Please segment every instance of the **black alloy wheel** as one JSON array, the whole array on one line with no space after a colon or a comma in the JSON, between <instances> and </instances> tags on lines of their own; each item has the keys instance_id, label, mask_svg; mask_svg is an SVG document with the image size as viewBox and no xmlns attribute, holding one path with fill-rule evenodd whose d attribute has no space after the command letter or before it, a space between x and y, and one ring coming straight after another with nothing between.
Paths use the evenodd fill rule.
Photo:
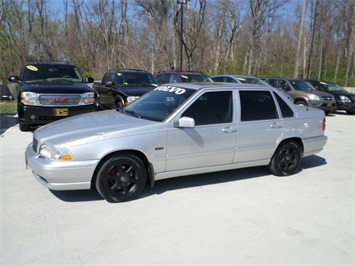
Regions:
<instances>
[{"instance_id":1,"label":"black alloy wheel","mask_svg":"<svg viewBox=\"0 0 355 266\"><path fill-rule=\"evenodd\" d=\"M271 173L278 176L287 176L296 173L300 165L301 161L302 153L301 148L297 142L293 141L287 141L280 144L280 145L275 152L268 166Z\"/></svg>"},{"instance_id":2,"label":"black alloy wheel","mask_svg":"<svg viewBox=\"0 0 355 266\"><path fill-rule=\"evenodd\" d=\"M98 172L96 182L95 181L96 188L100 195L109 202L122 202L131 200L137 197L144 189L146 181L146 173L145 166L141 159L134 155L126 153L122 153L109 158L103 163Z\"/></svg>"}]
</instances>

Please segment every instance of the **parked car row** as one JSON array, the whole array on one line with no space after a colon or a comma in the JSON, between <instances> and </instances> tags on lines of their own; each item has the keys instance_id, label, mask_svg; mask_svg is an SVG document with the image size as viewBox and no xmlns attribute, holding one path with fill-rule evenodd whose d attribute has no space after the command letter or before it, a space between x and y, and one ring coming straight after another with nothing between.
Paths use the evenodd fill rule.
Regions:
<instances>
[{"instance_id":1,"label":"parked car row","mask_svg":"<svg viewBox=\"0 0 355 266\"><path fill-rule=\"evenodd\" d=\"M154 89L160 84L177 83L208 82L247 83L274 87L288 94L297 105L309 106L321 109L327 114L334 112L338 109L343 110L350 114L354 114L355 107L355 94L350 93L333 83L313 80L292 79L275 77L263 79L256 77L237 75L223 75L209 76L203 73L194 71L168 71L158 72L155 76L150 72L134 69L115 69L107 71L100 82L95 82L91 88L86 83L94 83L91 77L84 79L76 66L65 62L31 62L24 65L19 76L10 76L8 81L19 83L18 106L19 123L21 131L27 131L39 125L43 125L66 117L104 109L120 109L128 105L146 93Z\"/></svg>"},{"instance_id":2,"label":"parked car row","mask_svg":"<svg viewBox=\"0 0 355 266\"><path fill-rule=\"evenodd\" d=\"M83 78L77 66L64 62L31 62L23 66L20 76L12 76L8 79L19 84L18 111L21 131L28 131L33 126L48 124L34 131L32 140L25 152L25 162L39 182L51 190L78 190L95 188L99 194L109 202L121 202L136 199L148 184L153 188L155 181L168 178L255 166L266 166L273 175L288 176L298 172L302 158L322 151L328 139L325 134L326 122L325 114L334 111L337 104L353 112L354 97L338 89L336 94L329 94L332 83L314 83L319 90L314 89L310 81L280 78L261 78L236 75L209 76L199 72L164 71L154 75L147 71L132 69L115 69L107 71L100 82L93 82L92 78ZM113 109L108 111L94 112L103 109ZM84 83L94 83L91 87Z\"/></svg>"}]
</instances>

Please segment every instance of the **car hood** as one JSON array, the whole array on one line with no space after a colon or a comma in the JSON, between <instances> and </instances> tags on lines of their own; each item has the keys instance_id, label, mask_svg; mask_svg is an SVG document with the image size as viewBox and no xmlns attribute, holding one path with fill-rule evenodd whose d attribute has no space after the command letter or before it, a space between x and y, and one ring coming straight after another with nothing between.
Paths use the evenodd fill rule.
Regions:
<instances>
[{"instance_id":1,"label":"car hood","mask_svg":"<svg viewBox=\"0 0 355 266\"><path fill-rule=\"evenodd\" d=\"M355 96L355 94L350 92L344 91L328 91L326 92L334 95L340 95L338 96L342 95L346 96L351 97Z\"/></svg>"},{"instance_id":2,"label":"car hood","mask_svg":"<svg viewBox=\"0 0 355 266\"><path fill-rule=\"evenodd\" d=\"M80 93L91 92L93 91L90 87L83 83L51 83L47 82L49 83L32 83L34 84L23 83L21 87L21 91L28 91L38 93L53 93L57 94L66 93Z\"/></svg>"},{"instance_id":3,"label":"car hood","mask_svg":"<svg viewBox=\"0 0 355 266\"><path fill-rule=\"evenodd\" d=\"M42 143L53 146L71 142L71 145L81 144L91 142L98 140L107 139L118 138L151 131L156 127L165 127L164 123L156 122L135 117L121 113L115 110L108 110L70 117L46 125L38 129L34 133L34 138Z\"/></svg>"},{"instance_id":4,"label":"car hood","mask_svg":"<svg viewBox=\"0 0 355 266\"><path fill-rule=\"evenodd\" d=\"M326 92L320 91L315 90L309 91L304 90L303 92L310 94L314 94L320 96L332 96L332 95Z\"/></svg>"}]
</instances>

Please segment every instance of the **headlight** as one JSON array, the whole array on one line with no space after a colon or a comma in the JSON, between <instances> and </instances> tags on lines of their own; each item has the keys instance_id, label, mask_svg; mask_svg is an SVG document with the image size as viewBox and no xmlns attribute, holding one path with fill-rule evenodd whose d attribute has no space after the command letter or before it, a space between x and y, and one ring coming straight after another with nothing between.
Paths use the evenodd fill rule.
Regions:
<instances>
[{"instance_id":1,"label":"headlight","mask_svg":"<svg viewBox=\"0 0 355 266\"><path fill-rule=\"evenodd\" d=\"M92 104L95 103L95 97L94 92L88 92L83 94L82 95L82 103L86 105L88 104Z\"/></svg>"},{"instance_id":2,"label":"headlight","mask_svg":"<svg viewBox=\"0 0 355 266\"><path fill-rule=\"evenodd\" d=\"M351 102L351 101L347 96L341 95L340 98L341 101L345 103L347 102Z\"/></svg>"},{"instance_id":3,"label":"headlight","mask_svg":"<svg viewBox=\"0 0 355 266\"><path fill-rule=\"evenodd\" d=\"M138 99L140 97L138 96L130 96L128 97L127 98L127 103L129 104Z\"/></svg>"},{"instance_id":4,"label":"headlight","mask_svg":"<svg viewBox=\"0 0 355 266\"><path fill-rule=\"evenodd\" d=\"M39 154L43 157L50 160L55 161L70 161L72 160L72 156L70 152L66 149L61 148L57 148L42 144L40 148Z\"/></svg>"},{"instance_id":5,"label":"headlight","mask_svg":"<svg viewBox=\"0 0 355 266\"><path fill-rule=\"evenodd\" d=\"M22 92L20 96L21 100L22 103L28 105L36 105L37 99L38 101L38 97L37 93L31 92Z\"/></svg>"},{"instance_id":6,"label":"headlight","mask_svg":"<svg viewBox=\"0 0 355 266\"><path fill-rule=\"evenodd\" d=\"M314 94L310 94L309 96L310 100L315 101L320 101L321 100L319 96Z\"/></svg>"}]
</instances>

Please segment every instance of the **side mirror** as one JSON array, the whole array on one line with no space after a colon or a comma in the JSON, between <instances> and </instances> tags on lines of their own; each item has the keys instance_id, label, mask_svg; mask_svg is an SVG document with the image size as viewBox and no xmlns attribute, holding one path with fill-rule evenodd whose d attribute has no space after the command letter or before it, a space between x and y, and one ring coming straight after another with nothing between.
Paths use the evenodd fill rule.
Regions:
<instances>
[{"instance_id":1,"label":"side mirror","mask_svg":"<svg viewBox=\"0 0 355 266\"><path fill-rule=\"evenodd\" d=\"M85 78L85 83L94 83L94 79L92 77L89 77Z\"/></svg>"},{"instance_id":2,"label":"side mirror","mask_svg":"<svg viewBox=\"0 0 355 266\"><path fill-rule=\"evenodd\" d=\"M177 128L194 128L195 126L195 120L193 118L187 117L181 117L178 121L174 122L174 127Z\"/></svg>"},{"instance_id":3,"label":"side mirror","mask_svg":"<svg viewBox=\"0 0 355 266\"><path fill-rule=\"evenodd\" d=\"M18 83L20 82L20 80L18 76L10 76L8 79L8 81Z\"/></svg>"},{"instance_id":4,"label":"side mirror","mask_svg":"<svg viewBox=\"0 0 355 266\"><path fill-rule=\"evenodd\" d=\"M107 81L105 84L106 87L112 87L113 86L113 82L111 81Z\"/></svg>"}]
</instances>

